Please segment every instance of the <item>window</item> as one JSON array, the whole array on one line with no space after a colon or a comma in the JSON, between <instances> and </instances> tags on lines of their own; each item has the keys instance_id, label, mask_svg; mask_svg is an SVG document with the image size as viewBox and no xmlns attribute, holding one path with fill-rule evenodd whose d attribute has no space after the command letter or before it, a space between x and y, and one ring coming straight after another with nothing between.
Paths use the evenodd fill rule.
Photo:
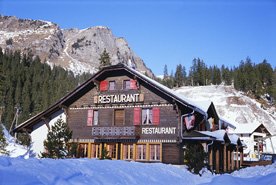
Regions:
<instances>
[{"instance_id":1,"label":"window","mask_svg":"<svg viewBox=\"0 0 276 185\"><path fill-rule=\"evenodd\" d=\"M100 158L100 144L91 144L91 158Z\"/></svg>"},{"instance_id":2,"label":"window","mask_svg":"<svg viewBox=\"0 0 276 185\"><path fill-rule=\"evenodd\" d=\"M116 88L115 85L116 87L115 81L109 81L109 91L117 90L116 89Z\"/></svg>"},{"instance_id":3,"label":"window","mask_svg":"<svg viewBox=\"0 0 276 185\"><path fill-rule=\"evenodd\" d=\"M142 124L145 125L151 125L152 123L152 109L148 108L144 109L142 109Z\"/></svg>"},{"instance_id":4,"label":"window","mask_svg":"<svg viewBox=\"0 0 276 185\"><path fill-rule=\"evenodd\" d=\"M109 144L108 146L107 144L107 149L109 153L109 155L112 159L116 159L117 158L116 155L117 157L116 152L117 152L116 149L116 144Z\"/></svg>"},{"instance_id":5,"label":"window","mask_svg":"<svg viewBox=\"0 0 276 185\"><path fill-rule=\"evenodd\" d=\"M136 154L137 160L146 160L146 144L140 144L138 145L137 146L137 153Z\"/></svg>"},{"instance_id":6,"label":"window","mask_svg":"<svg viewBox=\"0 0 276 185\"><path fill-rule=\"evenodd\" d=\"M93 125L98 125L99 123L98 124L99 118L98 120L99 116L98 110L94 110L93 115Z\"/></svg>"},{"instance_id":7,"label":"window","mask_svg":"<svg viewBox=\"0 0 276 185\"><path fill-rule=\"evenodd\" d=\"M150 147L150 160L155 161L160 161L160 145L158 144L151 144Z\"/></svg>"},{"instance_id":8,"label":"window","mask_svg":"<svg viewBox=\"0 0 276 185\"><path fill-rule=\"evenodd\" d=\"M137 85L137 81L132 79L128 80L124 80L123 83L123 89L126 90L131 90L129 89L137 90L138 89Z\"/></svg>"},{"instance_id":9,"label":"window","mask_svg":"<svg viewBox=\"0 0 276 185\"><path fill-rule=\"evenodd\" d=\"M87 157L88 155L87 156L88 152L88 144L86 143L82 143L84 144L79 144L78 151L78 157L83 158Z\"/></svg>"},{"instance_id":10,"label":"window","mask_svg":"<svg viewBox=\"0 0 276 185\"><path fill-rule=\"evenodd\" d=\"M125 90L129 90L130 88L130 80L124 80L123 83L123 89Z\"/></svg>"},{"instance_id":11,"label":"window","mask_svg":"<svg viewBox=\"0 0 276 185\"><path fill-rule=\"evenodd\" d=\"M114 110L114 125L117 126L123 126L124 124L124 120L125 114L124 109L116 109L118 110Z\"/></svg>"},{"instance_id":12,"label":"window","mask_svg":"<svg viewBox=\"0 0 276 185\"><path fill-rule=\"evenodd\" d=\"M87 120L87 126L98 125L98 118L99 118L98 114L98 110L89 109L88 111Z\"/></svg>"},{"instance_id":13,"label":"window","mask_svg":"<svg viewBox=\"0 0 276 185\"><path fill-rule=\"evenodd\" d=\"M133 144L124 144L123 147L123 159L126 160L132 160L133 158Z\"/></svg>"}]
</instances>

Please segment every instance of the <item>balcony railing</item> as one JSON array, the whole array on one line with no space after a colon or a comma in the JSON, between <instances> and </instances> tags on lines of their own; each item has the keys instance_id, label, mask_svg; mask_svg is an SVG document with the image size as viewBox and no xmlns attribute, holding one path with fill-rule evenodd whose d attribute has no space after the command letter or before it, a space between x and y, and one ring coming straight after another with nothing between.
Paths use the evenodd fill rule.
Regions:
<instances>
[{"instance_id":1,"label":"balcony railing","mask_svg":"<svg viewBox=\"0 0 276 185\"><path fill-rule=\"evenodd\" d=\"M135 137L139 136L139 130L141 129L134 127L136 126L126 126L122 127L92 127L92 136L97 137Z\"/></svg>"}]
</instances>

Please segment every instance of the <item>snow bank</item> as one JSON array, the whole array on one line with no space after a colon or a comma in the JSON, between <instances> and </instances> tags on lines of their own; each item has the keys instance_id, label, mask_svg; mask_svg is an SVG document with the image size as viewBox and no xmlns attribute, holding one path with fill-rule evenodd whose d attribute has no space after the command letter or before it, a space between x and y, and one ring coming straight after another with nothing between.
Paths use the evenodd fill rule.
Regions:
<instances>
[{"instance_id":1,"label":"snow bank","mask_svg":"<svg viewBox=\"0 0 276 185\"><path fill-rule=\"evenodd\" d=\"M259 167L247 168L231 174L221 175L212 175L209 173L204 173L202 177L192 174L186 170L186 168L157 163L152 164L144 163L120 161L84 159L66 159L62 160L46 159L38 159L34 158L28 159L4 157L0 157L0 185L7 185L11 184L24 185L38 184L77 185L90 184L97 185L101 184L108 185L112 185L116 184L121 185L141 185L146 184L157 185L168 185L173 184L182 185L221 184L226 185L231 184L256 185L269 185L276 184L276 165L272 165L264 167Z\"/></svg>"},{"instance_id":2,"label":"snow bank","mask_svg":"<svg viewBox=\"0 0 276 185\"><path fill-rule=\"evenodd\" d=\"M21 145L17 144L14 137L12 137L6 129L7 128L3 127L4 136L5 136L7 144L8 142L8 147L7 145L6 149L9 153L10 158L11 157L15 157L22 156L28 153L27 148ZM2 126L1 124L0 126Z\"/></svg>"}]
</instances>

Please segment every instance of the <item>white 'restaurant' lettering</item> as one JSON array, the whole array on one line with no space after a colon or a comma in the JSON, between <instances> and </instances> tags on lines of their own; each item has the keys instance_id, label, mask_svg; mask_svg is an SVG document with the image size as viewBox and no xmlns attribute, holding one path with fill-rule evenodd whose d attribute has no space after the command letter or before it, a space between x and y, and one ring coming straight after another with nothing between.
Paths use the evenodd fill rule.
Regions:
<instances>
[{"instance_id":1,"label":"white 'restaurant' lettering","mask_svg":"<svg viewBox=\"0 0 276 185\"><path fill-rule=\"evenodd\" d=\"M98 103L122 103L135 102L139 102L139 94L120 94L116 95L99 95L98 98Z\"/></svg>"},{"instance_id":2,"label":"white 'restaurant' lettering","mask_svg":"<svg viewBox=\"0 0 276 185\"><path fill-rule=\"evenodd\" d=\"M175 134L176 130L176 127L144 127L146 128L142 128L142 134Z\"/></svg>"}]
</instances>

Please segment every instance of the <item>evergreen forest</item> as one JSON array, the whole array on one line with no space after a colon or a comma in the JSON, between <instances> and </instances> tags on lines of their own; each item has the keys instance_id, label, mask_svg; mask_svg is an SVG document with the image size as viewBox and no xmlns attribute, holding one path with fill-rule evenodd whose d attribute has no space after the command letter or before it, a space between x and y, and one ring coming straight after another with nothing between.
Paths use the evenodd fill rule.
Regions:
<instances>
[{"instance_id":1,"label":"evergreen forest","mask_svg":"<svg viewBox=\"0 0 276 185\"><path fill-rule=\"evenodd\" d=\"M271 65L268 61L264 60L260 63L254 64L248 56L245 60L241 60L239 66L230 68L227 66L223 65L219 67L215 65L213 66L207 66L203 60L199 58L195 58L192 62L192 64L188 72L183 64L178 64L176 67L175 72L168 73L167 65L164 65L163 78L157 78L157 81L170 88L175 88L183 86L194 86L217 85L223 84L226 85L233 85L236 90L243 91L248 95L254 98L259 99L262 95L266 95L268 100L272 103L276 98L276 68L273 69Z\"/></svg>"},{"instance_id":2,"label":"evergreen forest","mask_svg":"<svg viewBox=\"0 0 276 185\"><path fill-rule=\"evenodd\" d=\"M75 88L80 84L89 78L92 74L84 74L76 76L71 72L57 66L50 67L47 63L42 63L38 57L32 55L31 53L27 54L23 54L19 51L2 50L0 47L0 107L4 108L3 110L2 121L8 130L14 118L17 106L20 110L18 120L19 124L40 112L46 109Z\"/></svg>"}]
</instances>

